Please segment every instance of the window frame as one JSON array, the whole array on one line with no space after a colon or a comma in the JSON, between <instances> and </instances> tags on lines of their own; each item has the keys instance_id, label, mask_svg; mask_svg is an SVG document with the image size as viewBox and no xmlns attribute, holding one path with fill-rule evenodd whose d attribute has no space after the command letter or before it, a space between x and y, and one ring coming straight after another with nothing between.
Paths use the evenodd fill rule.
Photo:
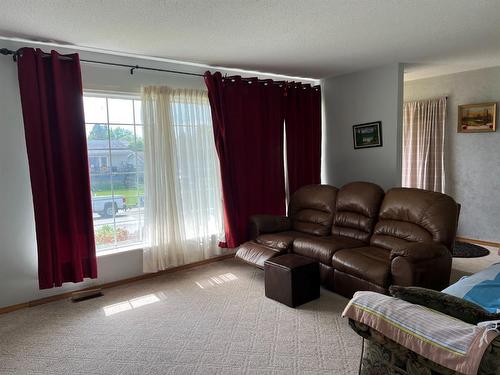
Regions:
<instances>
[{"instance_id":1,"label":"window frame","mask_svg":"<svg viewBox=\"0 0 500 375\"><path fill-rule=\"evenodd\" d=\"M136 107L134 101L141 101L140 93L128 93L109 91L104 91L88 90L84 89L82 100L86 97L102 98L106 100L106 125L108 132L107 140L108 144L106 159L109 170L111 193L111 198L114 202L115 196L115 190L113 186L113 176L116 172L113 171L113 162L110 131L112 126L118 127L120 126L129 127L133 127L134 131L134 140L137 140L137 135L136 128L141 126L142 134L144 134L144 125L141 119L137 119ZM108 99L123 99L132 101L133 124L118 123L110 122L109 106ZM137 250L141 250L147 246L144 236L139 242L128 244L118 245L116 234L117 223L115 213L112 214L113 222L109 225L113 226L114 231L113 246L99 250L96 243L96 257ZM144 224L144 211L138 213L138 220L131 220L126 222L136 222L138 231L142 231ZM138 186L138 177L141 173L138 170L138 151L134 150L135 164L135 170L136 186ZM87 125L94 125L100 123L85 121L85 127L87 130ZM89 179L92 184L92 172L89 164ZM96 224L93 216L93 229L95 234ZM141 195L137 187L137 199L139 200ZM100 165L102 156L98 156ZM98 223L96 227L103 226ZM95 196L92 193L91 199Z\"/></svg>"}]
</instances>

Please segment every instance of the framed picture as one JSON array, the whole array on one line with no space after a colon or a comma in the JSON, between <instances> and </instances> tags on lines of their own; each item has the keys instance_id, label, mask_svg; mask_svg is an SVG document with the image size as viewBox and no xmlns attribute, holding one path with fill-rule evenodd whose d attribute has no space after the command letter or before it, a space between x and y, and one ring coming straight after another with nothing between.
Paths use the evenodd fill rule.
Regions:
<instances>
[{"instance_id":1,"label":"framed picture","mask_svg":"<svg viewBox=\"0 0 500 375\"><path fill-rule=\"evenodd\" d=\"M382 132L381 121L374 122L361 124L353 125L353 134L354 148L357 149L363 148L378 147L382 146Z\"/></svg>"},{"instance_id":2,"label":"framed picture","mask_svg":"<svg viewBox=\"0 0 500 375\"><path fill-rule=\"evenodd\" d=\"M462 133L481 132L496 132L496 103L481 103L479 104L458 105L458 132Z\"/></svg>"}]
</instances>

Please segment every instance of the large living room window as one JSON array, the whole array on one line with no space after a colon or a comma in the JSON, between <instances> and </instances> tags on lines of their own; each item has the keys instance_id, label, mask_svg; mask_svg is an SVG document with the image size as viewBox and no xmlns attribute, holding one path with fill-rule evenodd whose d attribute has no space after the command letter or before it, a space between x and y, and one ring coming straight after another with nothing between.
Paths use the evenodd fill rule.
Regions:
<instances>
[{"instance_id":1,"label":"large living room window","mask_svg":"<svg viewBox=\"0 0 500 375\"><path fill-rule=\"evenodd\" d=\"M110 95L84 94L84 104L88 153L96 250L101 251L134 246L141 246L143 242L144 212L144 154L143 127L141 117L141 100L136 97Z\"/></svg>"}]
</instances>

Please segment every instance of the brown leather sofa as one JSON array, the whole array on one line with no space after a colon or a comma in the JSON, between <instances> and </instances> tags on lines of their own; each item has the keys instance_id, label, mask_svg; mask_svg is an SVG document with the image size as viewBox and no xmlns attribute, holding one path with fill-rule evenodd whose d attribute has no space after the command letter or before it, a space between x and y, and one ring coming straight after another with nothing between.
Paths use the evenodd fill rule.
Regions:
<instances>
[{"instance_id":1,"label":"brown leather sofa","mask_svg":"<svg viewBox=\"0 0 500 375\"><path fill-rule=\"evenodd\" d=\"M289 206L289 216L256 215L250 219L250 232L252 240L240 246L236 255L239 259L263 269L265 260L286 253L296 253L319 261L321 282L327 288L347 297L359 290L369 290L386 293L390 285L419 286L435 289L443 289L448 285L451 269L451 251L456 233L459 205L448 195L418 189L394 188L385 193L378 185L366 182L353 182L338 189L328 185L311 185L303 187L292 196Z\"/></svg>"},{"instance_id":2,"label":"brown leather sofa","mask_svg":"<svg viewBox=\"0 0 500 375\"><path fill-rule=\"evenodd\" d=\"M241 245L237 253L237 257L258 267L263 269L265 260L275 256L291 252L293 241L298 238L314 238L327 236L331 229L336 202L337 188L327 185L311 185L300 188L291 198L288 211L288 216L257 215L250 217L250 236L253 240Z\"/></svg>"}]
</instances>

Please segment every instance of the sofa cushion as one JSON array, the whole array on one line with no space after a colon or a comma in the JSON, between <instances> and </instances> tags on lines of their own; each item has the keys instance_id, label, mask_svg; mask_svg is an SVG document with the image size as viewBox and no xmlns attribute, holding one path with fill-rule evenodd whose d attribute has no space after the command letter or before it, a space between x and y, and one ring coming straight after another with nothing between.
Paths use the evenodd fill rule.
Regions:
<instances>
[{"instance_id":1,"label":"sofa cushion","mask_svg":"<svg viewBox=\"0 0 500 375\"><path fill-rule=\"evenodd\" d=\"M332 264L335 269L367 281L385 288L389 287L391 280L391 268L390 251L385 249L371 246L357 248L340 250L335 253L332 258Z\"/></svg>"},{"instance_id":2,"label":"sofa cushion","mask_svg":"<svg viewBox=\"0 0 500 375\"><path fill-rule=\"evenodd\" d=\"M393 188L387 192L382 203L378 219L370 244L374 246L382 247L390 250L405 246L409 242L440 242L451 250L453 242L455 238L459 208L456 202L450 197L444 194L419 189L407 188Z\"/></svg>"},{"instance_id":3,"label":"sofa cushion","mask_svg":"<svg viewBox=\"0 0 500 375\"><path fill-rule=\"evenodd\" d=\"M258 243L254 241L248 241L240 246L235 256L237 258L263 269L264 267L264 263L266 260L286 253L286 250L280 250L269 247Z\"/></svg>"},{"instance_id":4,"label":"sofa cushion","mask_svg":"<svg viewBox=\"0 0 500 375\"><path fill-rule=\"evenodd\" d=\"M325 236L330 234L335 206L337 188L327 185L307 185L299 189L292 195L289 207L288 214L292 221L292 226L293 230L318 236Z\"/></svg>"},{"instance_id":5,"label":"sofa cushion","mask_svg":"<svg viewBox=\"0 0 500 375\"><path fill-rule=\"evenodd\" d=\"M332 234L356 239L368 243L373 230L378 213L380 205L384 196L384 192L382 188L375 184L367 182L354 182L342 186L337 193L336 210L333 221Z\"/></svg>"},{"instance_id":6,"label":"sofa cushion","mask_svg":"<svg viewBox=\"0 0 500 375\"><path fill-rule=\"evenodd\" d=\"M258 236L255 240L256 242L264 245L269 247L281 250L287 250L291 249L293 241L297 238L309 238L314 237L303 232L293 231L284 231L286 232L271 233L265 234Z\"/></svg>"},{"instance_id":7,"label":"sofa cushion","mask_svg":"<svg viewBox=\"0 0 500 375\"><path fill-rule=\"evenodd\" d=\"M365 246L364 242L347 237L337 236L330 236L323 238L297 238L293 243L293 252L316 260L326 265L331 266L332 264L332 257L335 252L339 250Z\"/></svg>"}]
</instances>

